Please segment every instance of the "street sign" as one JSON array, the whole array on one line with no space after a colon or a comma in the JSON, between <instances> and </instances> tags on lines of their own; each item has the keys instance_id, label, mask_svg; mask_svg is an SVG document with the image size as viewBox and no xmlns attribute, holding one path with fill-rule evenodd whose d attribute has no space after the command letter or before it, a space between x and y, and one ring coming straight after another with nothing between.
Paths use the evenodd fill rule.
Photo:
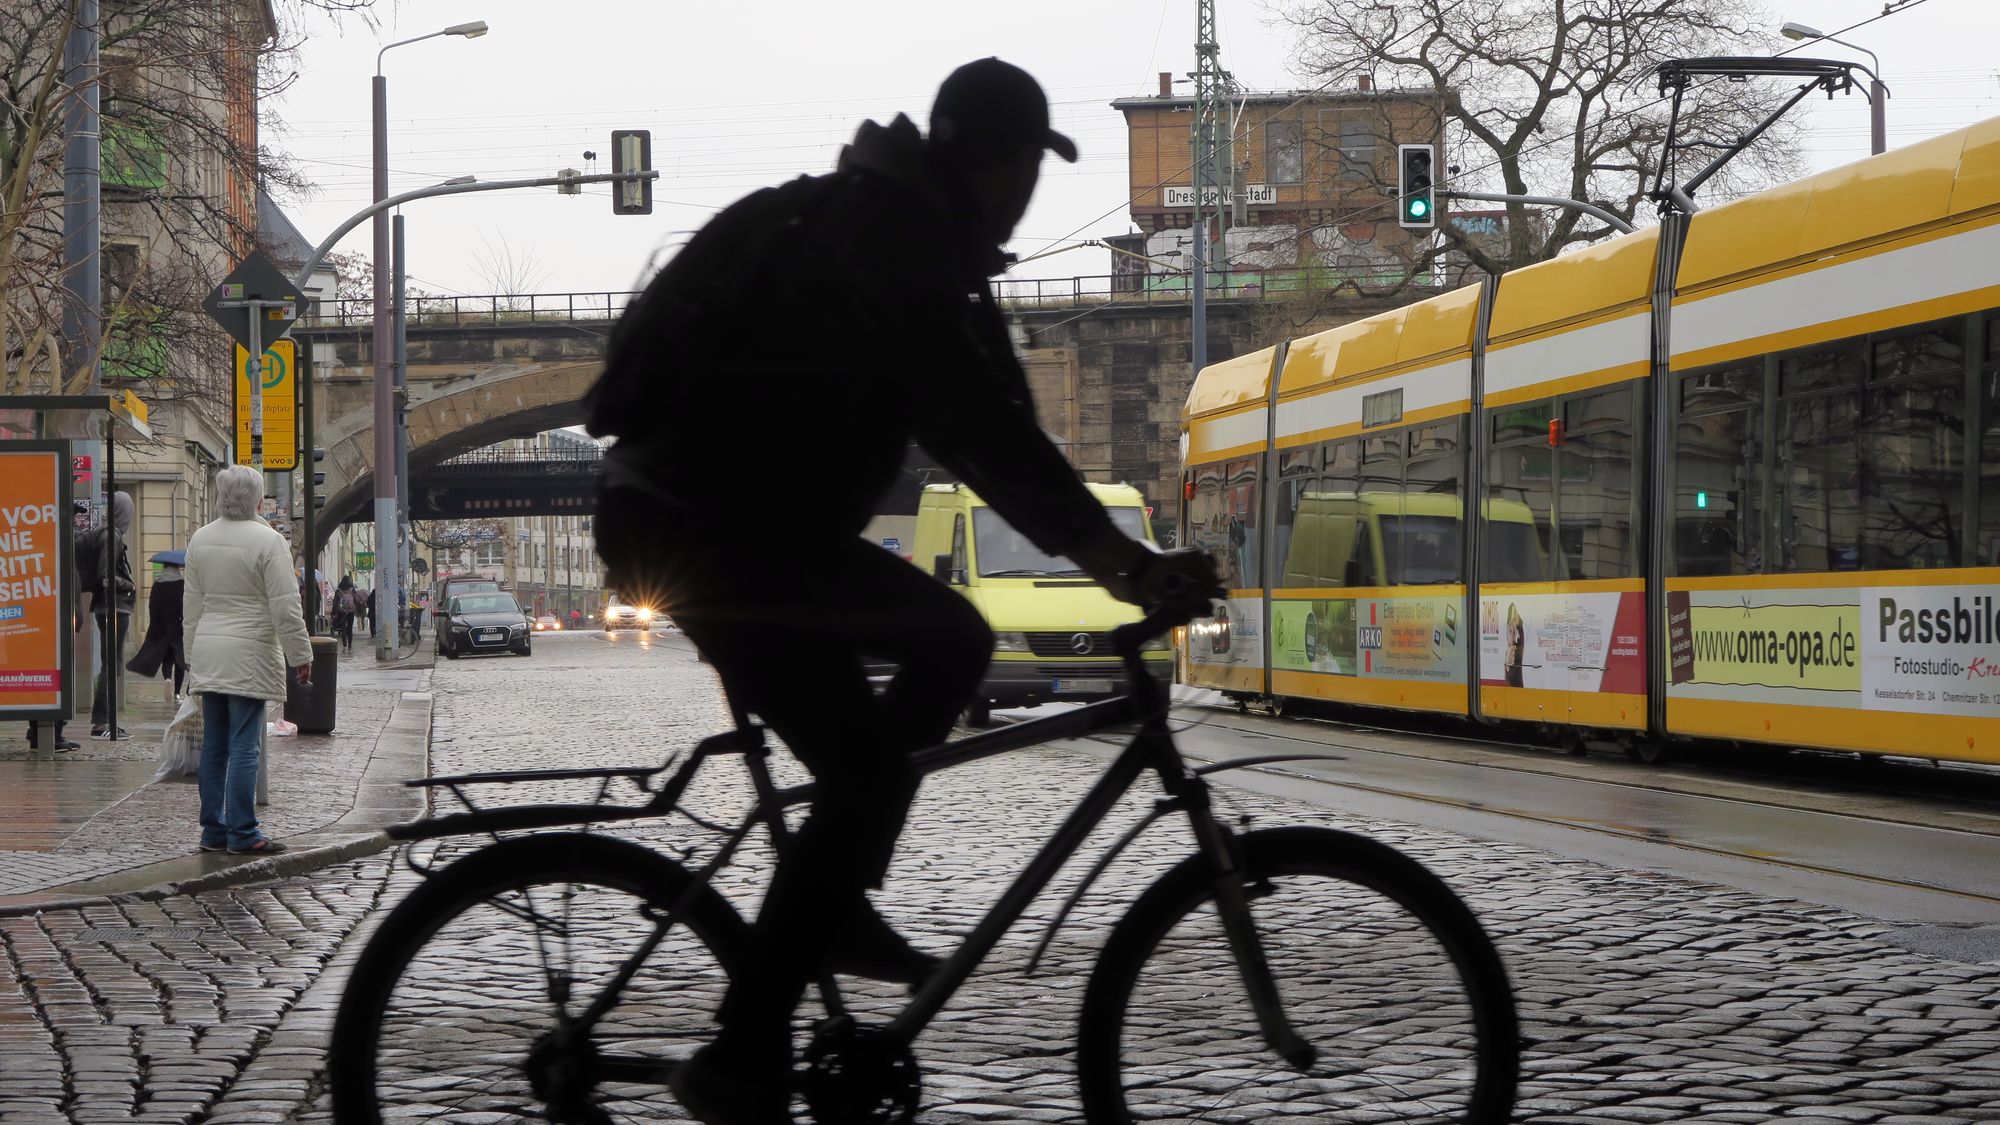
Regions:
<instances>
[{"instance_id":1,"label":"street sign","mask_svg":"<svg viewBox=\"0 0 2000 1125\"><path fill-rule=\"evenodd\" d=\"M357 551L354 557L356 570L360 572L373 572L375 564L375 555L373 551Z\"/></svg>"},{"instance_id":2,"label":"street sign","mask_svg":"<svg viewBox=\"0 0 2000 1125\"><path fill-rule=\"evenodd\" d=\"M284 335L297 320L302 302L301 292L262 252L253 250L202 303L202 307L244 348L252 344L251 317L259 317L257 339L266 343ZM275 307L237 306L233 302L276 302Z\"/></svg>"},{"instance_id":3,"label":"street sign","mask_svg":"<svg viewBox=\"0 0 2000 1125\"><path fill-rule=\"evenodd\" d=\"M297 466L296 387L294 372L296 345L290 338L274 341L265 351L260 373L263 405L263 468L269 470L290 470ZM252 459L251 394L248 370L249 352L240 346L235 348L235 394L237 425L237 463L256 466Z\"/></svg>"}]
</instances>

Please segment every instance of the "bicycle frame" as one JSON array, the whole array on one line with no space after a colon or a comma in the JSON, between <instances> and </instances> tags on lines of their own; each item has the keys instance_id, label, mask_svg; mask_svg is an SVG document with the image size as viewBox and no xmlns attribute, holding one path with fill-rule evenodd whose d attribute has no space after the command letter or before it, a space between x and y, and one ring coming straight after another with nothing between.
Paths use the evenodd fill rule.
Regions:
<instances>
[{"instance_id":1,"label":"bicycle frame","mask_svg":"<svg viewBox=\"0 0 2000 1125\"><path fill-rule=\"evenodd\" d=\"M1194 770L1186 766L1168 728L1166 690L1144 670L1137 644L1161 630L1160 614L1119 629L1113 637L1127 666L1129 689L1124 695L932 747L911 756L920 776L1059 739L1083 736L1136 720L1141 728L975 926L881 1033L896 1047L908 1048L1144 772L1156 772L1167 795L1155 814L1176 810L1186 813L1199 849L1215 875L1216 906L1262 1032L1275 1052L1297 1067L1309 1064L1313 1054L1288 1023L1247 906L1233 831L1214 819L1204 774L1233 766L1338 756L1319 754L1274 755ZM645 804L524 806L459 814L394 827L392 838L412 840L470 832L493 832L668 815L704 760L714 753L744 752L758 796L751 809L692 880L692 888L703 887L758 824L766 824L783 849L786 808L812 801L813 784L776 788L765 765L763 733L738 712L738 730L706 739ZM657 930L568 1029L584 1035L610 1007L685 903L675 903L656 920ZM458 795L463 784L535 778L649 778L665 768L548 770L424 779L410 784L448 787ZM651 1061L604 1056L598 1065L625 1080L663 1079ZM820 983L830 1009L839 1012L838 991L825 979Z\"/></svg>"}]
</instances>

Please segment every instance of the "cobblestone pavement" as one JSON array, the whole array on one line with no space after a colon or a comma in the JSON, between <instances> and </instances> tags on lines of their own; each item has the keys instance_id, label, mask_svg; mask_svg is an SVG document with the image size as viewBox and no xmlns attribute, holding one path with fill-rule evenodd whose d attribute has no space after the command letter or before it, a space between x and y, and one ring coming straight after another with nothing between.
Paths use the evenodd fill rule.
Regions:
<instances>
[{"instance_id":1,"label":"cobblestone pavement","mask_svg":"<svg viewBox=\"0 0 2000 1125\"><path fill-rule=\"evenodd\" d=\"M1894 945L1889 925L1849 914L1657 874L1623 871L1406 824L1346 817L1299 802L1222 788L1222 801L1260 825L1303 823L1356 829L1421 859L1470 903L1500 947L1518 992L1526 1046L1519 1119L1552 1125L1625 1122L2000 1122L2000 964L1946 960ZM707 671L678 641L583 636L544 639L532 660L463 661L438 670L436 768L447 770L639 763L728 723ZM1077 1119L1072 1047L1083 980L1108 931L1138 890L1187 849L1181 831L1157 826L1084 899L1035 977L1024 973L1040 927L1079 875L1074 863L918 1042L926 1122ZM918 943L941 950L969 926L1101 767L1087 758L1045 748L955 769L927 781L880 905ZM520 1035L531 1006L491 982L525 983L521 943L500 936L448 946L459 975L423 985L425 1034L389 1073L399 1094L470 1087L465 1078L421 1069L441 1049L480 1039L483 1050ZM328 1121L327 1099L313 1077L355 940L349 942L215 1111L213 1122ZM724 815L741 806L727 763L692 800L697 811ZM313 882L313 894L369 898L377 870L357 867ZM1139 1030L1229 1028L1226 1002L1209 1000L1192 1015L1170 1015ZM764 855L755 847L722 888L748 915ZM436 1095L471 1121L504 1118L507 1101ZM714 997L710 977L674 1011L655 1011L661 1027L695 1017ZM627 1106L626 1120L680 1120L672 1100L657 1094ZM576 783L545 782L497 800L587 799ZM1380 987L1410 947L1396 943L1400 957L1359 962L1357 989ZM681 823L616 833L672 846L700 835ZM1151 798L1134 795L1082 853L1084 863ZM856 1002L866 1018L893 1008L891 992L862 988ZM1232 1072L1220 1066L1176 1088L1227 1090ZM1369 929L1370 919L1348 914L1314 936ZM397 901L415 878L399 870L390 877L383 903ZM1244 1119L1281 1120L1283 1107L1250 1105ZM1394 1120L1392 1114L1340 1114L1330 1120ZM481 1088L506 1076L476 1074Z\"/></svg>"},{"instance_id":2,"label":"cobblestone pavement","mask_svg":"<svg viewBox=\"0 0 2000 1125\"><path fill-rule=\"evenodd\" d=\"M1520 1120L1542 1123L2000 1121L2000 966L1939 959L1891 944L1889 927L1868 919L1655 874L1626 872L1400 823L1355 820L1298 802L1222 788L1222 800L1260 824L1309 823L1356 829L1419 857L1469 901L1500 946L1518 990L1526 1041ZM164 901L0 920L0 943L16 990L0 995L0 1122L211 1121L217 1124L330 1120L321 1079L326 1031L359 940L416 878L379 857L280 882ZM435 762L438 770L642 763L727 723L708 673L677 641L546 637L531 660L463 660L438 669ZM1072 864L918 1043L926 1122L1078 1119L1072 1048L1084 973L1134 893L1187 848L1179 830L1159 825L1086 896L1035 977L1023 973L1040 928L1079 874ZM1093 760L1049 748L958 768L927 781L881 906L918 943L940 950L966 929L1100 768ZM461 1042L464 1027L504 1041L530 1009L487 985L522 981L520 947L501 936L452 949L479 955L429 988L436 1030L423 1049ZM737 767L723 763L692 797L696 811L725 815L739 807ZM766 856L754 847L722 888L748 915ZM585 799L574 783L544 782L498 800ZM681 1120L671 1100L658 1093L630 1107L626 1120ZM659 1019L695 1018L715 996L712 976ZM671 846L700 836L685 826L648 826L619 834ZM1178 1026L1226 1029L1225 1003L1209 1003ZM889 990L860 988L856 1007L879 1017L896 1002ZM1144 805L1131 797L1111 823L1118 830ZM450 1075L398 1073L406 1089ZM471 1104L461 1120L512 1119ZM1282 1120L1278 1107L1251 1107L1251 1120ZM112 926L142 928L133 935L82 932ZM1202 1080L1226 1089L1226 1066ZM1082 851L1093 859L1108 829Z\"/></svg>"},{"instance_id":3,"label":"cobblestone pavement","mask_svg":"<svg viewBox=\"0 0 2000 1125\"><path fill-rule=\"evenodd\" d=\"M153 704L146 717L130 721L134 737L116 742L83 741L76 751L30 750L20 741L0 749L0 822L7 826L0 844L0 904L19 903L36 892L195 852L199 795L192 783L149 784L169 707ZM337 728L331 735L271 738L270 802L258 810L265 833L282 839L322 828L349 813L376 740L403 690L419 685L421 673L377 674L371 653L358 651L341 660ZM232 862L220 855L208 858L215 866Z\"/></svg>"}]
</instances>

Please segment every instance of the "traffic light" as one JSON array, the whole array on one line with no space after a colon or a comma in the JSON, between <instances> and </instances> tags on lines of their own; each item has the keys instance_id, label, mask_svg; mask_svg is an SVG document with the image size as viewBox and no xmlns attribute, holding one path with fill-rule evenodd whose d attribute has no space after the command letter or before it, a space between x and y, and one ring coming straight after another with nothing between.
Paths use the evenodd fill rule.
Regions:
<instances>
[{"instance_id":1,"label":"traffic light","mask_svg":"<svg viewBox=\"0 0 2000 1125\"><path fill-rule=\"evenodd\" d=\"M614 174L648 171L652 169L649 130L614 130L612 134L612 170ZM613 182L613 212L619 215L650 214L653 208L651 179Z\"/></svg>"},{"instance_id":2,"label":"traffic light","mask_svg":"<svg viewBox=\"0 0 2000 1125\"><path fill-rule=\"evenodd\" d=\"M1433 178L1435 146L1430 144L1400 144L1398 148L1398 222L1403 228L1432 230L1436 225L1436 196Z\"/></svg>"},{"instance_id":3,"label":"traffic light","mask_svg":"<svg viewBox=\"0 0 2000 1125\"><path fill-rule=\"evenodd\" d=\"M324 485L326 478L325 470L314 467L313 474L313 483L315 487ZM315 466L325 459L326 451L323 447L315 447L312 451L312 459Z\"/></svg>"}]
</instances>

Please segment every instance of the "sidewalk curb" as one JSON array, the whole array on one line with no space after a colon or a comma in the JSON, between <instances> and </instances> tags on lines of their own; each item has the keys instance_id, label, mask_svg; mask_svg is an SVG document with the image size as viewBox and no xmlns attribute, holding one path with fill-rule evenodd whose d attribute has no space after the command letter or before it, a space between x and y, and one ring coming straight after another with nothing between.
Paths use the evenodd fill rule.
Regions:
<instances>
[{"instance_id":1,"label":"sidewalk curb","mask_svg":"<svg viewBox=\"0 0 2000 1125\"><path fill-rule=\"evenodd\" d=\"M232 886L289 877L383 851L396 844L380 830L387 825L423 815L424 791L402 787L401 777L385 776L413 771L391 768L399 756L421 776L428 776L434 696L430 691L403 691L377 739L375 754L355 796L356 804L345 816L306 835L337 834L346 837L335 842L290 847L283 853L184 878L125 891L55 897L32 903L0 905L0 918L28 916L50 911L71 910L197 894ZM363 802L373 788L378 796L394 795L390 803L402 806L389 810ZM412 744L401 749L393 744L401 740Z\"/></svg>"}]
</instances>

